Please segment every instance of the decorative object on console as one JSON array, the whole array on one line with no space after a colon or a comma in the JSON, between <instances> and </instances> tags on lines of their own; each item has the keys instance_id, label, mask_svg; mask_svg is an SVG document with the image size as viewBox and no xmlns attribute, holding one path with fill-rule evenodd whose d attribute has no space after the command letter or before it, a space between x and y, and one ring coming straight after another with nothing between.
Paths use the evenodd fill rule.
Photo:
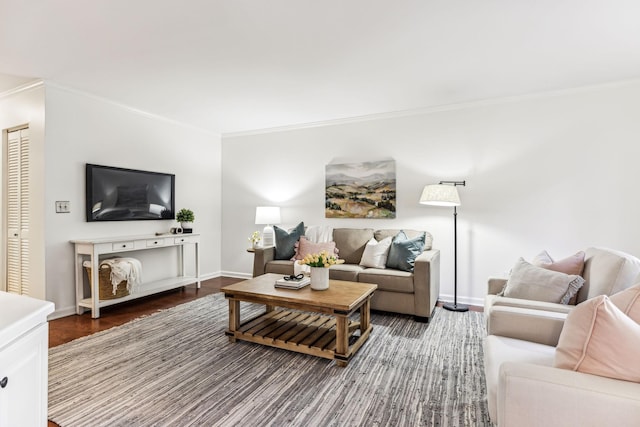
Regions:
<instances>
[{"instance_id":1,"label":"decorative object on console","mask_svg":"<svg viewBox=\"0 0 640 427\"><path fill-rule=\"evenodd\" d=\"M272 226L281 222L280 207L256 207L255 222L256 225L266 224L263 230L263 246L272 246L275 244L274 237L274 230Z\"/></svg>"},{"instance_id":2,"label":"decorative object on console","mask_svg":"<svg viewBox=\"0 0 640 427\"><path fill-rule=\"evenodd\" d=\"M325 290L329 288L329 268L332 265L340 264L344 263L344 260L338 258L334 253L330 253L324 250L314 254L308 254L302 259L296 261L298 264L311 266L311 289L318 290Z\"/></svg>"},{"instance_id":3,"label":"decorative object on console","mask_svg":"<svg viewBox=\"0 0 640 427\"><path fill-rule=\"evenodd\" d=\"M325 185L325 218L387 218L392 219L396 217L396 184L395 163L394 159L368 162L336 164L330 164L326 166Z\"/></svg>"},{"instance_id":4,"label":"decorative object on console","mask_svg":"<svg viewBox=\"0 0 640 427\"><path fill-rule=\"evenodd\" d=\"M454 300L454 304L444 304L443 307L448 310L453 311L464 312L468 311L468 306L457 303L457 206L460 206L460 198L456 187L459 185L466 186L466 181L440 181L439 184L428 185L424 187L420 200L421 204L437 206L454 207Z\"/></svg>"},{"instance_id":5,"label":"decorative object on console","mask_svg":"<svg viewBox=\"0 0 640 427\"><path fill-rule=\"evenodd\" d=\"M181 227L184 233L192 233L193 229L193 223L195 219L195 216L192 210L184 208L177 212L176 220L181 223Z\"/></svg>"}]
</instances>

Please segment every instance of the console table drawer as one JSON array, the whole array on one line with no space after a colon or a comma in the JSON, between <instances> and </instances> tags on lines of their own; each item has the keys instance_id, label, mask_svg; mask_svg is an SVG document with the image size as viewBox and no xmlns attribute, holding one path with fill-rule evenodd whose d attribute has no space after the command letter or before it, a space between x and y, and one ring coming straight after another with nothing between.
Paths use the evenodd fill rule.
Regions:
<instances>
[{"instance_id":1,"label":"console table drawer","mask_svg":"<svg viewBox=\"0 0 640 427\"><path fill-rule=\"evenodd\" d=\"M193 243L198 239L197 237L187 236L184 236L180 237L175 237L174 240L174 244L178 245L188 243Z\"/></svg>"},{"instance_id":2,"label":"console table drawer","mask_svg":"<svg viewBox=\"0 0 640 427\"><path fill-rule=\"evenodd\" d=\"M147 240L146 242L146 246L149 247L154 247L161 246L165 245L164 239L154 239L152 240Z\"/></svg>"},{"instance_id":3,"label":"console table drawer","mask_svg":"<svg viewBox=\"0 0 640 427\"><path fill-rule=\"evenodd\" d=\"M115 252L123 250L130 250L134 249L135 246L133 241L126 241L122 242L112 243L112 250Z\"/></svg>"}]
</instances>

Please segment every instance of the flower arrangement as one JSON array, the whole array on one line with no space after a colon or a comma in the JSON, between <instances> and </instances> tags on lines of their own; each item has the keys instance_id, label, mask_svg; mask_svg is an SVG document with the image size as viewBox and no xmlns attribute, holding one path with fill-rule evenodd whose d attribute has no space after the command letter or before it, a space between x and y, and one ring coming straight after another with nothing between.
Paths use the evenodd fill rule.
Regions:
<instances>
[{"instance_id":1,"label":"flower arrangement","mask_svg":"<svg viewBox=\"0 0 640 427\"><path fill-rule=\"evenodd\" d=\"M336 255L332 254L331 255L325 250L315 254L307 254L303 259L296 261L302 265L308 265L311 267L321 267L328 268L332 265L345 263L343 259L339 259Z\"/></svg>"},{"instance_id":2,"label":"flower arrangement","mask_svg":"<svg viewBox=\"0 0 640 427\"><path fill-rule=\"evenodd\" d=\"M251 243L253 245L257 244L261 239L259 231L254 231L250 237L248 237L248 239Z\"/></svg>"}]
</instances>

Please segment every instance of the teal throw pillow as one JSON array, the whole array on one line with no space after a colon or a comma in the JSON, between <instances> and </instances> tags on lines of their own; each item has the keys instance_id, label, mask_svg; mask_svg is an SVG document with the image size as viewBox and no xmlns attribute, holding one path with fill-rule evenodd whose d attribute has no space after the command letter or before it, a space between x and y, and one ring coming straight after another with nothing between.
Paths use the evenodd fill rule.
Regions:
<instances>
[{"instance_id":1,"label":"teal throw pillow","mask_svg":"<svg viewBox=\"0 0 640 427\"><path fill-rule=\"evenodd\" d=\"M394 238L391 245L385 267L409 272L413 271L416 257L423 252L425 245L426 233L422 233L418 236L412 239L408 239L408 238L402 229Z\"/></svg>"},{"instance_id":2,"label":"teal throw pillow","mask_svg":"<svg viewBox=\"0 0 640 427\"><path fill-rule=\"evenodd\" d=\"M301 222L289 232L274 225L275 241L275 260L290 260L295 254L295 244L300 237L304 235L304 223Z\"/></svg>"}]
</instances>

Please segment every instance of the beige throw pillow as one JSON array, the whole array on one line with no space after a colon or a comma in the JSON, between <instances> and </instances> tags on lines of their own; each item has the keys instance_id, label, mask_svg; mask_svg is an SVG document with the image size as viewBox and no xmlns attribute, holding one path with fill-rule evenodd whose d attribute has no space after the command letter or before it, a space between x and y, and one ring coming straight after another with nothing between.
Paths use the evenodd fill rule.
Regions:
<instances>
[{"instance_id":1,"label":"beige throw pillow","mask_svg":"<svg viewBox=\"0 0 640 427\"><path fill-rule=\"evenodd\" d=\"M359 265L365 267L384 269L386 268L386 264L389 251L392 241L392 237L387 237L378 242L375 238L371 238L366 246Z\"/></svg>"},{"instance_id":2,"label":"beige throw pillow","mask_svg":"<svg viewBox=\"0 0 640 427\"><path fill-rule=\"evenodd\" d=\"M562 273L535 266L527 262L523 258L519 258L516 264L513 268L510 276L503 290L499 295L507 297L557 303L567 304L573 295L575 295L584 283L584 279L576 275L569 275Z\"/></svg>"},{"instance_id":3,"label":"beige throw pillow","mask_svg":"<svg viewBox=\"0 0 640 427\"><path fill-rule=\"evenodd\" d=\"M640 323L640 284L637 284L623 291L617 293L609 297L612 302L624 313L637 323Z\"/></svg>"},{"instance_id":4,"label":"beige throw pillow","mask_svg":"<svg viewBox=\"0 0 640 427\"><path fill-rule=\"evenodd\" d=\"M640 382L640 325L625 314L604 294L586 301L576 306L568 315L563 327L556 350L554 366L560 368L627 381Z\"/></svg>"}]
</instances>

